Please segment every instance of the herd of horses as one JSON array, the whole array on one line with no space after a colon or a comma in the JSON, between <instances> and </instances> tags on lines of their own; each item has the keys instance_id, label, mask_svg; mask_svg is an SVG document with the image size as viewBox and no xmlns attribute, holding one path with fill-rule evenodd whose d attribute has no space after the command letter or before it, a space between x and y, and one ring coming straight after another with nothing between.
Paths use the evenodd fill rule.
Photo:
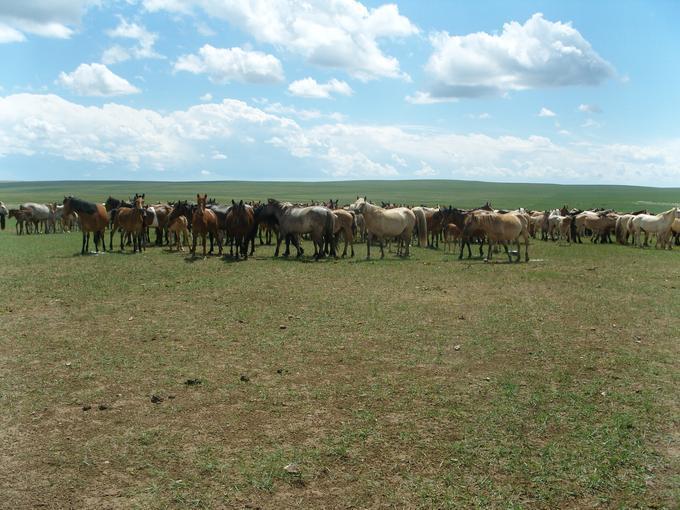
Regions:
<instances>
[{"instance_id":1,"label":"herd of horses","mask_svg":"<svg viewBox=\"0 0 680 510\"><path fill-rule=\"evenodd\" d=\"M646 246L654 235L657 247L670 249L673 244L680 244L680 216L677 207L656 215L640 211L624 213L601 209L585 210L563 208L543 211L494 209L490 204L471 209L449 207L400 206L384 202L379 206L360 196L354 202L339 206L337 199L325 203L297 204L270 199L262 203L248 203L232 200L230 204L219 204L198 193L195 203L187 200L149 204L145 203L145 194L136 194L127 201L110 197L103 203L94 203L71 196L65 197L61 204L23 203L16 209L9 209L0 201L0 227L4 230L6 218L16 218L16 234L82 230L81 254L88 254L91 235L96 251L107 249L105 234L109 229L109 250L113 249L114 235L120 234L120 250L131 244L133 252L143 252L151 242L150 231L155 230L155 244L183 250L188 244L193 259L200 240L203 258L213 253L217 244L218 255L223 255L223 246L230 245L230 257L246 259L255 252L255 240L259 237L260 244L270 244L276 235L275 256L279 256L281 245L285 242L284 256L289 256L292 243L299 258L305 252L299 240L306 237L313 242L315 259L337 256L340 237L344 242L343 256L354 256L354 242L366 242L368 259L371 255L371 246L380 246L381 258L385 256L385 244L395 243L397 256L408 257L411 244L437 249L441 240L447 249L459 248L459 258L463 258L465 249L471 259L473 243L479 246L479 254L487 260L502 246L510 262L521 260L521 244L524 244L524 260L529 261L529 238L581 244L583 236L589 236L593 243L612 243L611 234L619 243Z\"/></svg>"}]
</instances>

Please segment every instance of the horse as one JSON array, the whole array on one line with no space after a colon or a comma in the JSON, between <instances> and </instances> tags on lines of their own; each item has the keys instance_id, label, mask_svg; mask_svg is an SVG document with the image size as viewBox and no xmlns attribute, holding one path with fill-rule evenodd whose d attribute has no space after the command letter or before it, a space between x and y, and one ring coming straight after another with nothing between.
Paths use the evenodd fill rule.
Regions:
<instances>
[{"instance_id":1,"label":"horse","mask_svg":"<svg viewBox=\"0 0 680 510\"><path fill-rule=\"evenodd\" d=\"M21 204L19 208L21 210L25 210L30 212L31 220L34 224L36 233L40 233L40 227L42 224L44 233L49 233L53 218L53 212L47 204L43 204L28 202L27 203Z\"/></svg>"},{"instance_id":2,"label":"horse","mask_svg":"<svg viewBox=\"0 0 680 510\"><path fill-rule=\"evenodd\" d=\"M267 203L259 206L255 212L255 221L257 225L262 221L275 219L279 227L279 233L274 257L278 257L281 243L284 239L288 242L289 235L296 248L298 258L304 254L304 250L300 245L298 236L304 234L310 234L315 250L314 256L316 260L325 256L324 245L329 246L331 256L336 257L333 235L335 223L335 216L328 208L321 206L298 207L288 203L283 203L270 198ZM284 256L289 256L289 248L287 247Z\"/></svg>"},{"instance_id":3,"label":"horse","mask_svg":"<svg viewBox=\"0 0 680 510\"><path fill-rule=\"evenodd\" d=\"M4 230L6 225L6 216L8 216L9 212L7 208L4 203L0 200L0 230Z\"/></svg>"},{"instance_id":4,"label":"horse","mask_svg":"<svg viewBox=\"0 0 680 510\"><path fill-rule=\"evenodd\" d=\"M430 247L430 243L428 237L428 233L430 230L433 216L437 210L421 206L411 208L416 218L416 224L415 228L418 238L418 246L424 247L426 246Z\"/></svg>"},{"instance_id":5,"label":"horse","mask_svg":"<svg viewBox=\"0 0 680 510\"><path fill-rule=\"evenodd\" d=\"M487 254L486 261L490 261L492 256L492 248L494 243L500 243L504 246L509 262L513 261L507 245L508 242L516 242L517 246L517 257L516 262L520 262L520 238L524 239L525 247L525 261L529 262L528 247L529 242L528 223L525 216L514 212L504 213L498 213L491 211L474 211L467 217L464 230L462 235L468 235L472 232L479 230L483 231L486 235L489 244Z\"/></svg>"},{"instance_id":6,"label":"horse","mask_svg":"<svg viewBox=\"0 0 680 510\"><path fill-rule=\"evenodd\" d=\"M444 233L445 251L453 251L451 248L451 242L455 246L461 238L462 232L460 228L454 223L448 223L444 229Z\"/></svg>"},{"instance_id":7,"label":"horse","mask_svg":"<svg viewBox=\"0 0 680 510\"><path fill-rule=\"evenodd\" d=\"M113 250L113 236L116 231L120 231L120 250L124 252L124 232L132 236L133 248L133 253L143 251L145 243L144 237L145 235L145 223L144 194L134 196L134 205L132 208L126 207L120 207L114 210L112 215L113 223L110 234L110 249Z\"/></svg>"},{"instance_id":8,"label":"horse","mask_svg":"<svg viewBox=\"0 0 680 510\"><path fill-rule=\"evenodd\" d=\"M657 235L656 247L661 244L663 248L667 247L672 250L672 245L669 241L671 227L678 211L677 207L673 207L672 209L656 215L642 214L635 216L631 221L634 234L634 244L636 239L640 247L642 247L641 234L643 231L645 235L644 245L647 246L649 234L653 233Z\"/></svg>"},{"instance_id":9,"label":"horse","mask_svg":"<svg viewBox=\"0 0 680 510\"><path fill-rule=\"evenodd\" d=\"M178 215L168 224L168 231L174 235L174 240L178 251L184 251L183 249L182 240L187 245L189 245L189 238L188 221L186 217L182 215ZM172 245L170 245L170 251L172 251Z\"/></svg>"},{"instance_id":10,"label":"horse","mask_svg":"<svg viewBox=\"0 0 680 510\"><path fill-rule=\"evenodd\" d=\"M222 255L222 245L218 230L218 223L216 214L210 209L206 209L207 199L207 193L202 196L197 193L197 206L193 212L192 219L192 235L193 239L191 253L193 258L195 258L196 245L199 236L202 238L203 258L206 259L206 239L209 233L217 241L218 245L219 255ZM212 250L212 240L211 242L211 252Z\"/></svg>"},{"instance_id":11,"label":"horse","mask_svg":"<svg viewBox=\"0 0 680 510\"><path fill-rule=\"evenodd\" d=\"M334 240L337 252L337 244L339 240L339 236L342 234L344 241L344 248L341 256L345 257L347 253L348 243L350 246L350 257L354 257L354 247L353 247L356 228L355 215L352 213L343 209L334 208L332 211L335 217Z\"/></svg>"},{"instance_id":12,"label":"horse","mask_svg":"<svg viewBox=\"0 0 680 510\"><path fill-rule=\"evenodd\" d=\"M248 257L248 243L251 237L251 233L255 222L253 209L241 200L238 204L233 200L226 218L226 225L228 234L231 238L230 249L230 255L233 256L233 246L236 245L236 259L239 260L239 252L246 260Z\"/></svg>"},{"instance_id":13,"label":"horse","mask_svg":"<svg viewBox=\"0 0 680 510\"><path fill-rule=\"evenodd\" d=\"M385 209L369 203L364 196L358 199L354 204L355 208L363 215L365 220L367 233L367 259L370 259L370 252L371 238L377 239L380 244L381 254L381 258L384 258L384 239L398 238L400 243L397 251L397 255L409 256L410 252L410 243L416 223L416 217L413 211L405 207L399 207L391 209ZM405 246L405 250L401 249Z\"/></svg>"},{"instance_id":14,"label":"horse","mask_svg":"<svg viewBox=\"0 0 680 510\"><path fill-rule=\"evenodd\" d=\"M104 234L108 221L108 216L105 208L102 204L97 204L85 201L72 196L68 196L63 199L64 214L68 216L77 212L83 236L81 255L83 255L89 251L89 245L90 233L94 233L95 250L98 251L98 241L101 237L102 250L106 251Z\"/></svg>"}]
</instances>

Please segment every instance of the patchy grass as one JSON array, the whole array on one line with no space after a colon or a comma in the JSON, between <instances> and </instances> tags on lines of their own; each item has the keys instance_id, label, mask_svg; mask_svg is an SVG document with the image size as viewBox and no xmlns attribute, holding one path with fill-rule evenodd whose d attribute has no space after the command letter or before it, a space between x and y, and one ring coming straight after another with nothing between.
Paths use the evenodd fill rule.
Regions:
<instances>
[{"instance_id":1,"label":"patchy grass","mask_svg":"<svg viewBox=\"0 0 680 510\"><path fill-rule=\"evenodd\" d=\"M680 324L680 266L678 253L613 246L533 244L530 254L539 261L516 265L461 261L443 252L414 248L411 259L362 260L366 249L358 247L356 260L274 260L271 247L258 248L256 259L231 264L216 257L189 263L182 255L151 247L144 255L73 256L80 249L80 234L18 237L5 232L0 235L2 253L0 323L0 492L7 507L178 508L261 507L587 508L676 507L678 503L678 328ZM299 475L283 470L290 463L299 465Z\"/></svg>"}]
</instances>

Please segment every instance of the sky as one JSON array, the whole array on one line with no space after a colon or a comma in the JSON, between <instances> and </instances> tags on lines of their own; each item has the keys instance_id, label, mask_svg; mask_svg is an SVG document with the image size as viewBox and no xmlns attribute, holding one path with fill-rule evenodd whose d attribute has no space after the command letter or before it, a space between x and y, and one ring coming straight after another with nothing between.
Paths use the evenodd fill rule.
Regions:
<instances>
[{"instance_id":1,"label":"sky","mask_svg":"<svg viewBox=\"0 0 680 510\"><path fill-rule=\"evenodd\" d=\"M680 2L668 1L400 1L396 3L339 0L0 0L0 180L257 180L454 179L509 182L680 186L680 73L676 67L680 50Z\"/></svg>"}]
</instances>

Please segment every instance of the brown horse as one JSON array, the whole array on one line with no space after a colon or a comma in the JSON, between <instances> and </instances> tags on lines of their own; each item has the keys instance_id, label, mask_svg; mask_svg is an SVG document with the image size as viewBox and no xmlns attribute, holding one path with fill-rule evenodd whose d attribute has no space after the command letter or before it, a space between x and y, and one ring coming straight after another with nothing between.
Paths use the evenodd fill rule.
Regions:
<instances>
[{"instance_id":1,"label":"brown horse","mask_svg":"<svg viewBox=\"0 0 680 510\"><path fill-rule=\"evenodd\" d=\"M110 249L114 249L112 244L113 236L116 231L120 231L120 250L124 252L124 232L128 233L132 236L133 246L133 253L139 251L140 253L144 250L145 223L144 194L140 195L135 195L133 207L119 207L112 216L113 224L110 234Z\"/></svg>"},{"instance_id":2,"label":"brown horse","mask_svg":"<svg viewBox=\"0 0 680 510\"><path fill-rule=\"evenodd\" d=\"M227 230L228 234L231 238L230 249L230 255L233 256L233 246L236 245L236 259L239 260L239 252L246 260L248 257L248 243L254 227L254 213L252 208L246 204L241 200L238 204L232 199L232 205L227 214L226 221Z\"/></svg>"},{"instance_id":3,"label":"brown horse","mask_svg":"<svg viewBox=\"0 0 680 510\"><path fill-rule=\"evenodd\" d=\"M337 209L331 209L335 217L334 236L334 242L336 245L336 252L340 234L342 234L344 239L344 247L342 257L345 257L347 253L348 243L350 246L350 257L354 257L354 249L353 247L355 231L356 231L355 215L352 213L343 209Z\"/></svg>"},{"instance_id":4,"label":"brown horse","mask_svg":"<svg viewBox=\"0 0 680 510\"><path fill-rule=\"evenodd\" d=\"M207 199L207 194L201 195L197 193L197 206L193 213L192 222L192 233L193 239L191 253L193 258L195 258L196 246L199 235L202 239L203 253L203 258L206 258L206 240L209 233L213 238L217 240L219 252L219 255L222 255L222 244L218 229L218 223L216 213L209 209L206 209Z\"/></svg>"},{"instance_id":5,"label":"brown horse","mask_svg":"<svg viewBox=\"0 0 680 510\"><path fill-rule=\"evenodd\" d=\"M186 217L182 215L177 215L169 224L167 228L169 232L173 233L175 240L175 244L179 252L183 250L182 240L187 246L189 243L188 237L189 239L188 221ZM170 251L172 251L172 243L170 246Z\"/></svg>"},{"instance_id":6,"label":"brown horse","mask_svg":"<svg viewBox=\"0 0 680 510\"><path fill-rule=\"evenodd\" d=\"M64 215L68 216L77 212L83 236L81 255L83 255L89 251L89 245L90 233L94 233L95 250L98 251L99 238L102 244L102 250L106 251L104 234L108 221L107 211L103 205L89 202L70 196L64 198L63 202L64 208Z\"/></svg>"}]
</instances>

